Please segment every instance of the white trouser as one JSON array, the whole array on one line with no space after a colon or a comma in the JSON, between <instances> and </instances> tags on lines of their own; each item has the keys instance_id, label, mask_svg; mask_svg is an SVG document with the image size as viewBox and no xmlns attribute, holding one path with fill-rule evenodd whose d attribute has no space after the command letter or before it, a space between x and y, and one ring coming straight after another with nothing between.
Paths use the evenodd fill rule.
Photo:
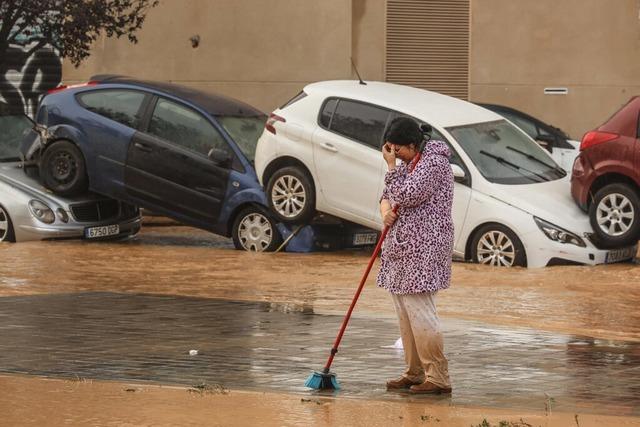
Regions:
<instances>
[{"instance_id":1,"label":"white trouser","mask_svg":"<svg viewBox=\"0 0 640 427\"><path fill-rule=\"evenodd\" d=\"M440 328L440 324L436 308L436 293L430 293L426 293L399 295L391 294L397 314L407 367L404 376L414 382L426 380L441 388L450 388L450 382L448 370L448 362L443 353L444 343Z\"/></svg>"}]
</instances>

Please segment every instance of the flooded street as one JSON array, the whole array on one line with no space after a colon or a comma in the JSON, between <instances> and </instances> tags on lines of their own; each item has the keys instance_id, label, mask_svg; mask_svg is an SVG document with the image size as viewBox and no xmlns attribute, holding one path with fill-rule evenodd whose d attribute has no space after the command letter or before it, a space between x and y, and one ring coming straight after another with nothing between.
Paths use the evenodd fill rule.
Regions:
<instances>
[{"instance_id":1,"label":"flooded street","mask_svg":"<svg viewBox=\"0 0 640 427\"><path fill-rule=\"evenodd\" d=\"M569 266L538 269L502 269L454 262L452 287L440 294L439 306L454 389L452 396L409 396L385 391L384 380L396 375L403 365L403 353L391 346L399 335L388 293L376 287L373 273L357 306L334 365L343 388L337 393L310 392L303 384L311 369L320 368L370 256L370 249L308 254L278 253L259 254L235 251L231 241L200 230L170 224L145 227L137 237L121 242L58 241L0 245L0 409L9 425L84 425L205 425L258 425L418 425L477 426L486 418L494 423L525 418L530 424L503 424L516 426L541 425L556 427L572 425L579 412L581 426L640 425L640 370L640 265L632 263L591 267Z\"/></svg>"},{"instance_id":2,"label":"flooded street","mask_svg":"<svg viewBox=\"0 0 640 427\"><path fill-rule=\"evenodd\" d=\"M98 291L165 294L245 301L284 303L291 310L340 315L347 308L366 265L370 252L362 250L307 254L273 253L256 254L234 250L230 240L188 227L145 227L141 234L128 241L114 243L77 241L39 242L0 245L0 296ZM640 265L632 263L595 266L563 266L538 269L502 269L457 262L453 268L452 287L440 294L439 309L442 316L502 325L531 327L549 331L608 339L640 341ZM354 315L393 318L393 309L387 293L375 286L375 266Z\"/></svg>"}]
</instances>

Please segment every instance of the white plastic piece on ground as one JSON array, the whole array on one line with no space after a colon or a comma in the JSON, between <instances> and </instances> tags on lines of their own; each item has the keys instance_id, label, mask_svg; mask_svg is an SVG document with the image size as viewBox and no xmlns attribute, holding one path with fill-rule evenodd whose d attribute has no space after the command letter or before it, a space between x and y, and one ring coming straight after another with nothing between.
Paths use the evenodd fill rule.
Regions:
<instances>
[{"instance_id":1,"label":"white plastic piece on ground","mask_svg":"<svg viewBox=\"0 0 640 427\"><path fill-rule=\"evenodd\" d=\"M189 351L189 355L192 356L194 356L198 354L198 350L193 349Z\"/></svg>"},{"instance_id":2,"label":"white plastic piece on ground","mask_svg":"<svg viewBox=\"0 0 640 427\"><path fill-rule=\"evenodd\" d=\"M381 347L384 348L390 348L398 350L403 350L403 348L402 339L400 338L399 337L393 345L383 346Z\"/></svg>"}]
</instances>

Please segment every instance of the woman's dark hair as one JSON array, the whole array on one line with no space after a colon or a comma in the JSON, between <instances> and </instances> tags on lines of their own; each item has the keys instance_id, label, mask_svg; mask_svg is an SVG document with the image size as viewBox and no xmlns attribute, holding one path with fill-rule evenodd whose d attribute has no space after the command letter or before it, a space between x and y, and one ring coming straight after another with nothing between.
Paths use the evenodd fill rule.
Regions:
<instances>
[{"instance_id":1,"label":"woman's dark hair","mask_svg":"<svg viewBox=\"0 0 640 427\"><path fill-rule=\"evenodd\" d=\"M420 146L424 139L424 135L418 123L413 119L406 117L398 117L393 120L390 125L384 136L385 142L389 142L398 145L406 145L415 144L416 146Z\"/></svg>"}]
</instances>

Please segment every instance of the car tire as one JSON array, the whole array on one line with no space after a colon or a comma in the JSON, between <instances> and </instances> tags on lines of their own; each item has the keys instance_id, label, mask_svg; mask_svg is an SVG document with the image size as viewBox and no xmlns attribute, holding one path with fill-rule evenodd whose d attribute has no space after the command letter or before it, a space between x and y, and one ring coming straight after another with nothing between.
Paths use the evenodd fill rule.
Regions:
<instances>
[{"instance_id":1,"label":"car tire","mask_svg":"<svg viewBox=\"0 0 640 427\"><path fill-rule=\"evenodd\" d=\"M621 247L635 244L640 236L640 197L635 189L626 184L618 183L607 185L596 192L592 202L589 207L589 216L591 225L597 237L598 244L604 248L610 248Z\"/></svg>"},{"instance_id":2,"label":"car tire","mask_svg":"<svg viewBox=\"0 0 640 427\"><path fill-rule=\"evenodd\" d=\"M0 242L15 242L15 236L12 223L7 211L0 205Z\"/></svg>"},{"instance_id":3,"label":"car tire","mask_svg":"<svg viewBox=\"0 0 640 427\"><path fill-rule=\"evenodd\" d=\"M81 194L87 190L88 184L85 161L81 151L77 146L69 141L63 140L54 143L47 147L42 156L40 164L40 175L43 185L58 195L71 196Z\"/></svg>"},{"instance_id":4,"label":"car tire","mask_svg":"<svg viewBox=\"0 0 640 427\"><path fill-rule=\"evenodd\" d=\"M286 223L303 223L311 219L315 212L315 192L312 180L306 172L295 166L289 166L278 170L272 175L268 182L266 192L270 207L278 221Z\"/></svg>"},{"instance_id":5,"label":"car tire","mask_svg":"<svg viewBox=\"0 0 640 427\"><path fill-rule=\"evenodd\" d=\"M507 227L499 224L487 224L478 229L473 238L471 244L471 256L474 263L496 266L510 267L515 266L526 267L527 263L526 259L526 255L523 244L514 232Z\"/></svg>"},{"instance_id":6,"label":"car tire","mask_svg":"<svg viewBox=\"0 0 640 427\"><path fill-rule=\"evenodd\" d=\"M232 237L235 248L241 250L260 252L271 252L276 250L282 242L282 239L274 221L266 211L256 206L252 206L244 209L236 216L232 228Z\"/></svg>"}]
</instances>

